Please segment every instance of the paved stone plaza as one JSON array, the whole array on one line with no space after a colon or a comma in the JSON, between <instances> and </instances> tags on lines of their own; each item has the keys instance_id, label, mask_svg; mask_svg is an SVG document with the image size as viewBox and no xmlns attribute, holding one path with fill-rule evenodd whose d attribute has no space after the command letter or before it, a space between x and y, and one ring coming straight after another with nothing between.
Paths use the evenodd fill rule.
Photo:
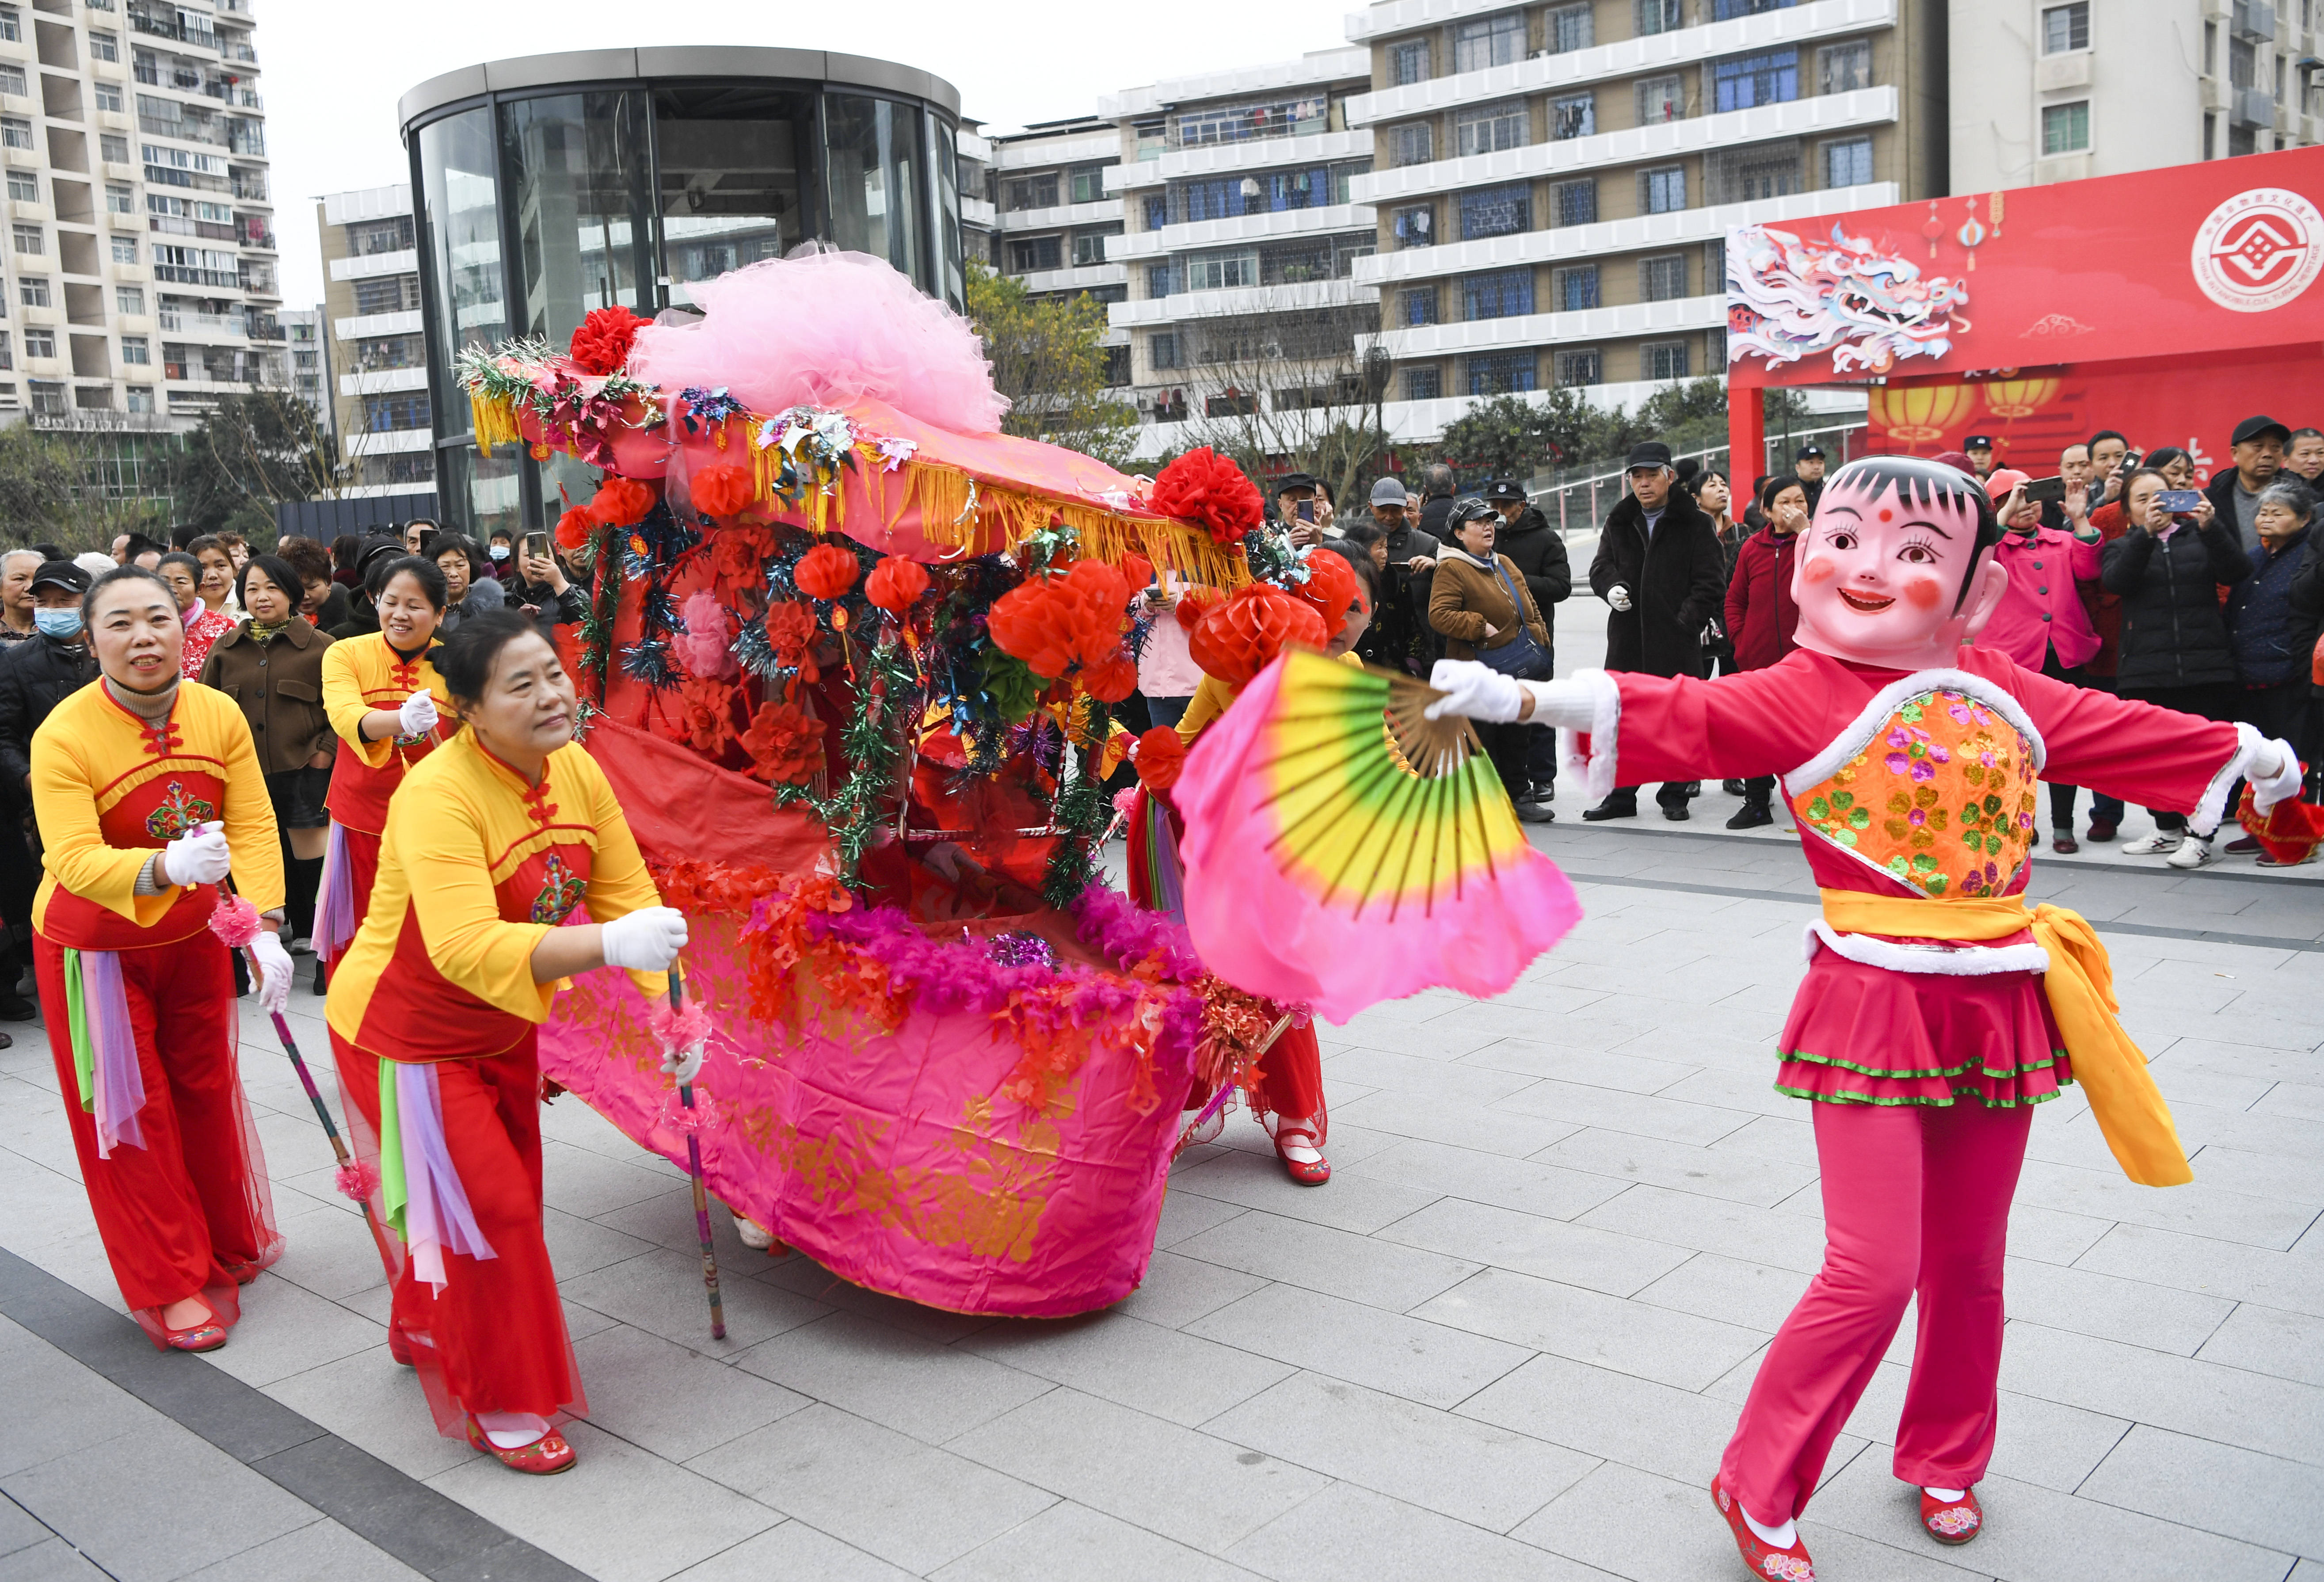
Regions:
<instances>
[{"instance_id":1,"label":"paved stone plaza","mask_svg":"<svg viewBox=\"0 0 2324 1582\"><path fill-rule=\"evenodd\" d=\"M18 1026L0 1073L0 1577L598 1578L1210 1578L1712 1579L1741 1574L1705 1488L1762 1349L1820 1259L1820 1201L1806 1107L1768 1088L1813 893L1792 840L1717 832L1732 802L1712 791L1694 825L1580 826L1572 794L1537 839L1575 875L1589 915L1568 941L1495 1003L1431 993L1326 1032L1335 1180L1319 1190L1291 1186L1246 1116L1178 1162L1146 1287L1111 1311L1068 1322L982 1321L926 1310L845 1286L805 1259L745 1252L720 1217L729 1340L709 1341L686 1183L568 1097L549 1109L548 1227L592 1405L575 1473L527 1480L434 1433L415 1380L384 1349L385 1288L361 1220L331 1189L331 1156L269 1027L245 1002L244 1058L290 1251L252 1290L231 1346L208 1358L158 1355L121 1312L79 1187L41 1031ZM2127 1185L2074 1093L2040 1113L2014 1223L2001 1430L1984 1536L1960 1550L1929 1543L1887 1463L1912 1321L1843 1439L1803 1530L1834 1582L2005 1577L2021 1582L2324 1578L2324 873L2137 869L2100 851L2039 874L2035 888L2109 928L2127 1024L2153 1056L2199 1179L2169 1192ZM300 995L293 1024L310 1058L327 1050L318 1000Z\"/></svg>"}]
</instances>

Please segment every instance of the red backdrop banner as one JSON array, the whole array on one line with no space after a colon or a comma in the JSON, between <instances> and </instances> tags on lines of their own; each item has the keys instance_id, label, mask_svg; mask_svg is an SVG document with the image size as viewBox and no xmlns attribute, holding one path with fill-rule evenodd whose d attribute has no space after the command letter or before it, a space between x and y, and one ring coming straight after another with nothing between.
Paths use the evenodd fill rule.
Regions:
<instances>
[{"instance_id":1,"label":"red backdrop banner","mask_svg":"<svg viewBox=\"0 0 2324 1582\"><path fill-rule=\"evenodd\" d=\"M2324 341L2324 146L2176 166L2135 174L1963 196L1738 228L1728 236L1729 360L1749 384L1799 384L1977 373L2204 352L2223 366L2240 355Z\"/></svg>"}]
</instances>

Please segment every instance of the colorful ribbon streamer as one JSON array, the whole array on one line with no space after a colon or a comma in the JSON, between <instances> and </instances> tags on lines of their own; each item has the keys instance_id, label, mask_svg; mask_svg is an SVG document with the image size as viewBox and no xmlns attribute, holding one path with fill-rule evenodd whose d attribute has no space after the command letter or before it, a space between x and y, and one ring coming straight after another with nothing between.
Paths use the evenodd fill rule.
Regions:
<instances>
[{"instance_id":1,"label":"colorful ribbon streamer","mask_svg":"<svg viewBox=\"0 0 2324 1582\"><path fill-rule=\"evenodd\" d=\"M327 964L340 953L356 932L351 870L348 862L344 828L335 819L329 823L326 855L312 939L316 953Z\"/></svg>"},{"instance_id":2,"label":"colorful ribbon streamer","mask_svg":"<svg viewBox=\"0 0 2324 1582\"><path fill-rule=\"evenodd\" d=\"M497 1256L476 1223L445 1139L437 1069L432 1064L380 1061L381 1171L386 1220L405 1241L415 1272L440 1293L447 1282L443 1255L448 1251L484 1261Z\"/></svg>"},{"instance_id":3,"label":"colorful ribbon streamer","mask_svg":"<svg viewBox=\"0 0 2324 1582\"><path fill-rule=\"evenodd\" d=\"M64 952L69 1024L82 1108L94 1114L100 1158L108 1158L115 1146L146 1147L137 1116L146 1098L117 953L69 949Z\"/></svg>"}]
</instances>

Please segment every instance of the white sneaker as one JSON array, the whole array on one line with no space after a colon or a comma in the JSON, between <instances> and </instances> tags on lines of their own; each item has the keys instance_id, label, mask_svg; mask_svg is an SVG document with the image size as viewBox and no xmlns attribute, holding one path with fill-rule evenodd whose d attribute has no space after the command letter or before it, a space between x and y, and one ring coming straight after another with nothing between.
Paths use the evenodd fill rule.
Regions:
<instances>
[{"instance_id":1,"label":"white sneaker","mask_svg":"<svg viewBox=\"0 0 2324 1582\"><path fill-rule=\"evenodd\" d=\"M2180 869L2195 869L2211 861L2214 856L2211 837L2189 835L2166 859L2168 865Z\"/></svg>"},{"instance_id":2,"label":"white sneaker","mask_svg":"<svg viewBox=\"0 0 2324 1582\"><path fill-rule=\"evenodd\" d=\"M2125 844L2120 849L2123 855L2131 856L2169 855L2175 852L2183 842L2182 831L2158 829L2148 836Z\"/></svg>"},{"instance_id":3,"label":"white sneaker","mask_svg":"<svg viewBox=\"0 0 2324 1582\"><path fill-rule=\"evenodd\" d=\"M761 1251L770 1250L775 1240L771 1230L733 1210L730 1206L729 1210L738 1238L745 1247Z\"/></svg>"}]
</instances>

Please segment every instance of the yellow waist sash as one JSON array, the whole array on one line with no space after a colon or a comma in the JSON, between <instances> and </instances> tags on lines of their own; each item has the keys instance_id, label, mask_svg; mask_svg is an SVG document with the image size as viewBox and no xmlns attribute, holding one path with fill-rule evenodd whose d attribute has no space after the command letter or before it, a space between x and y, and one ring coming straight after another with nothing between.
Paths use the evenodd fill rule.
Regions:
<instances>
[{"instance_id":1,"label":"yellow waist sash","mask_svg":"<svg viewBox=\"0 0 2324 1582\"><path fill-rule=\"evenodd\" d=\"M2043 986L2077 1080L2082 1086L2102 1133L2127 1178L2141 1185L2165 1186L2187 1183L2193 1178L2168 1109L2147 1069L2146 1058L2119 1024L2107 951L2085 919L2072 911L2047 904L2030 909L2017 897L1941 902L1826 889L1820 891L1826 923L1840 932L1973 941L2000 939L2028 929L2051 959Z\"/></svg>"}]
</instances>

